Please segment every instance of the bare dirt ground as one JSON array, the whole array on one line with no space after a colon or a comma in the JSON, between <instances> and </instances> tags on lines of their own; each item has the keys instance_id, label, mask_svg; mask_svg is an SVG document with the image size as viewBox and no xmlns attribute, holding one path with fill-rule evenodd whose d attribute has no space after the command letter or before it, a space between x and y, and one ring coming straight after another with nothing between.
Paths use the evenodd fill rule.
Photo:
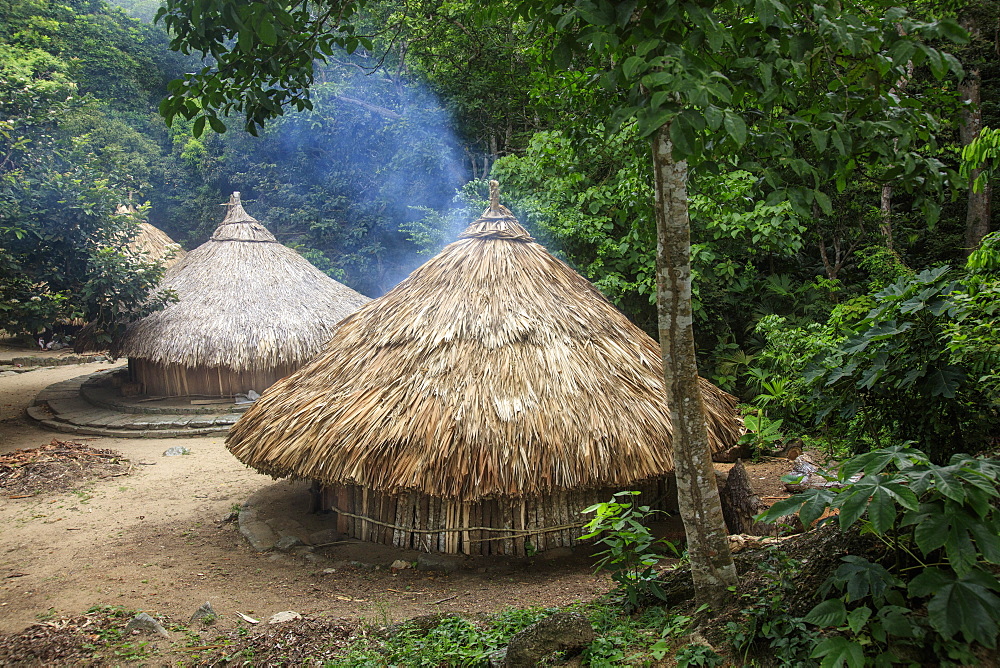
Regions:
<instances>
[{"instance_id":1,"label":"bare dirt ground","mask_svg":"<svg viewBox=\"0 0 1000 668\"><path fill-rule=\"evenodd\" d=\"M472 571L445 575L408 571L393 574L347 567L324 575L315 565L291 556L253 552L232 524L219 522L256 490L279 483L246 468L224 449L222 438L159 439L88 438L50 432L34 425L22 412L38 391L51 383L108 367L105 363L41 369L0 379L0 454L47 445L54 439L118 451L133 463L131 475L89 482L74 490L21 498L0 497L0 632L17 631L45 616L79 613L95 605L121 605L184 622L207 599L224 620L234 620L234 610L260 618L285 609L336 617L396 620L431 612L490 612L509 606L558 605L589 599L609 589L605 576L595 576L586 561L544 563L501 574ZM189 456L163 457L164 450L180 444L193 451Z\"/></svg>"},{"instance_id":2,"label":"bare dirt ground","mask_svg":"<svg viewBox=\"0 0 1000 668\"><path fill-rule=\"evenodd\" d=\"M0 454L43 446L57 439L121 453L132 466L129 475L92 480L74 489L19 498L14 494L0 495L0 633L16 633L40 621L80 615L95 606L120 606L141 611L175 624L185 624L199 606L209 600L220 618L211 633L232 630L239 622L236 611L262 620L279 611L293 610L313 618L365 620L383 624L430 613L489 614L509 607L556 606L593 599L611 589L609 577L594 574L590 558L571 557L550 561L537 560L504 570L471 568L447 575L405 569L397 573L346 566L332 570L289 554L254 552L226 516L258 489L278 483L245 467L224 449L222 437L178 439L125 439L81 437L49 432L31 422L23 412L39 390L52 383L109 367L106 362L46 368L0 378ZM781 494L777 478L789 468L786 462L747 467L760 495ZM164 457L164 451L179 444L191 449L191 456Z\"/></svg>"}]
</instances>

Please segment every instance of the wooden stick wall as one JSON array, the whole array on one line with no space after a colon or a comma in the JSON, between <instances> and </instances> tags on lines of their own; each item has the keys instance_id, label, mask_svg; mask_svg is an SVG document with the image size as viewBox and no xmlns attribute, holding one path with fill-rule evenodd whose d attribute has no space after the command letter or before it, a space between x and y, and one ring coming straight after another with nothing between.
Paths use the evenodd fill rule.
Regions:
<instances>
[{"instance_id":1,"label":"wooden stick wall","mask_svg":"<svg viewBox=\"0 0 1000 668\"><path fill-rule=\"evenodd\" d=\"M337 513L338 532L353 538L390 545L403 549L456 554L525 556L559 547L571 547L581 542L579 537L586 532L583 527L594 515L581 513L586 507L608 501L616 490L606 489L559 492L539 498L494 498L471 503L439 498L414 492L391 496L358 486L318 487L316 508ZM676 494L671 478L662 478L633 486L642 493L634 499L637 504L664 510L673 509Z\"/></svg>"}]
</instances>

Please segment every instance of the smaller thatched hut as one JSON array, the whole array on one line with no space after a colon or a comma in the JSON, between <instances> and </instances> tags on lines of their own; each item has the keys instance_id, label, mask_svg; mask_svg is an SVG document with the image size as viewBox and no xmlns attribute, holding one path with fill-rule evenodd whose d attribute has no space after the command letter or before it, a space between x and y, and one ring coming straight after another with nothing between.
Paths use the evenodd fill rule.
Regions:
<instances>
[{"instance_id":1,"label":"smaller thatched hut","mask_svg":"<svg viewBox=\"0 0 1000 668\"><path fill-rule=\"evenodd\" d=\"M495 197L490 208L446 248L393 289L343 322L319 358L273 386L234 426L225 443L237 458L266 475L316 480L320 508L336 511L339 530L357 538L427 551L525 555L533 551L574 544L582 533L582 509L624 489L641 490L643 504L670 505L671 433L659 345L622 315L594 286L539 245ZM718 451L736 442L740 432L735 398L702 380L712 446Z\"/></svg>"},{"instance_id":2,"label":"smaller thatched hut","mask_svg":"<svg viewBox=\"0 0 1000 668\"><path fill-rule=\"evenodd\" d=\"M178 262L186 255L186 251L163 231L146 221L140 221L138 233L128 245L129 249L135 253L144 254L152 260L161 260L165 268L169 268ZM119 205L116 214L133 216L136 212L133 206Z\"/></svg>"},{"instance_id":3,"label":"smaller thatched hut","mask_svg":"<svg viewBox=\"0 0 1000 668\"><path fill-rule=\"evenodd\" d=\"M338 323L370 300L322 273L295 251L279 243L271 233L243 209L239 193L233 194L224 220L206 243L191 251L167 271L160 288L175 291L178 301L131 325L113 347L112 354L128 357L131 376L148 395L229 397L252 390L261 391L314 357L335 331Z\"/></svg>"}]
</instances>

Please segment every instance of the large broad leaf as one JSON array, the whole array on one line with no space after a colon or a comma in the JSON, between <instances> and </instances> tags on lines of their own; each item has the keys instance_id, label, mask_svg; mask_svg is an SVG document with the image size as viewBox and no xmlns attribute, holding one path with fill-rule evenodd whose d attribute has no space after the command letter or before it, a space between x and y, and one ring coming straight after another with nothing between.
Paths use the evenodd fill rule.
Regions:
<instances>
[{"instance_id":1,"label":"large broad leaf","mask_svg":"<svg viewBox=\"0 0 1000 668\"><path fill-rule=\"evenodd\" d=\"M817 605L808 613L802 618L805 622L822 627L838 627L844 625L847 620L847 611L844 602L838 598L823 601Z\"/></svg>"},{"instance_id":2,"label":"large broad leaf","mask_svg":"<svg viewBox=\"0 0 1000 668\"><path fill-rule=\"evenodd\" d=\"M936 504L941 510L932 509L931 512L922 513L915 518L914 540L925 555L943 546L950 565L960 574L967 573L975 567L977 558L977 550L973 540L974 531L981 531L983 527L981 519L969 513L965 506L948 501L942 506ZM987 549L992 548L992 544L986 544Z\"/></svg>"},{"instance_id":3,"label":"large broad leaf","mask_svg":"<svg viewBox=\"0 0 1000 668\"><path fill-rule=\"evenodd\" d=\"M916 510L918 506L917 498L910 490L887 476L877 475L867 475L838 494L833 505L842 509L838 520L842 529L846 529L868 510L876 532L883 533L891 527L898 512L896 504L910 510Z\"/></svg>"},{"instance_id":4,"label":"large broad leaf","mask_svg":"<svg viewBox=\"0 0 1000 668\"><path fill-rule=\"evenodd\" d=\"M1000 587L995 577L984 571L975 570L959 578L954 573L935 568L929 568L912 580L909 586L910 595L916 597L932 596L927 606L929 620L932 626L948 640L960 633L969 642L975 641L989 648L995 648L1000 618L1000 599L994 594Z\"/></svg>"},{"instance_id":5,"label":"large broad leaf","mask_svg":"<svg viewBox=\"0 0 1000 668\"><path fill-rule=\"evenodd\" d=\"M919 461L926 461L926 455L919 451L904 445L900 445L871 451L857 456L848 461L841 467L839 479L843 481L849 479L862 470L867 475L880 472L891 463L900 469L907 468Z\"/></svg>"},{"instance_id":6,"label":"large broad leaf","mask_svg":"<svg viewBox=\"0 0 1000 668\"><path fill-rule=\"evenodd\" d=\"M838 568L831 579L836 583L846 584L846 592L848 596L848 600L855 601L871 596L876 601L881 600L886 591L891 587L897 584L896 578L884 567L857 556L849 555L842 558L843 563Z\"/></svg>"},{"instance_id":7,"label":"large broad leaf","mask_svg":"<svg viewBox=\"0 0 1000 668\"><path fill-rule=\"evenodd\" d=\"M811 655L812 659L822 657L821 668L839 668L843 666L850 668L864 668L864 654L861 645L842 636L834 636L824 640L816 647Z\"/></svg>"}]
</instances>

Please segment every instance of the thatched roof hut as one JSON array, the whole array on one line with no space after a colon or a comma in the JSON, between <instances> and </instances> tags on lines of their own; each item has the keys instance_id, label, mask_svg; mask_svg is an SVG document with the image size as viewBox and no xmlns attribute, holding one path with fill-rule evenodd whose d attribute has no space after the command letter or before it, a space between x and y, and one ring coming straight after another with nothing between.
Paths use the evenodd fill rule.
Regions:
<instances>
[{"instance_id":1,"label":"thatched roof hut","mask_svg":"<svg viewBox=\"0 0 1000 668\"><path fill-rule=\"evenodd\" d=\"M160 288L175 291L180 300L131 325L111 351L118 356L128 356L133 379L140 383L147 394L161 396L231 396L251 390L261 391L314 357L335 331L337 323L371 300L323 274L295 251L279 243L271 233L244 210L238 193L234 193L224 220L206 243L191 251L167 271Z\"/></svg>"},{"instance_id":2,"label":"thatched roof hut","mask_svg":"<svg viewBox=\"0 0 1000 668\"><path fill-rule=\"evenodd\" d=\"M495 200L489 209L448 246L392 290L345 320L320 357L272 387L233 427L225 444L242 462L270 476L312 479L322 485L322 505L339 512L339 528L356 537L407 547L451 552L523 554L547 547L572 544L581 533L579 511L621 489L641 489L648 503L667 493L666 476L674 469L659 345L629 321L584 278L548 252ZM717 450L731 445L739 437L734 398L703 380L711 440Z\"/></svg>"},{"instance_id":3,"label":"thatched roof hut","mask_svg":"<svg viewBox=\"0 0 1000 668\"><path fill-rule=\"evenodd\" d=\"M146 221L139 221L139 232L127 246L132 252L146 255L152 260L161 260L165 268L169 268L178 262L186 255L186 251L163 231ZM133 206L119 205L116 215L133 215L137 212Z\"/></svg>"}]
</instances>

